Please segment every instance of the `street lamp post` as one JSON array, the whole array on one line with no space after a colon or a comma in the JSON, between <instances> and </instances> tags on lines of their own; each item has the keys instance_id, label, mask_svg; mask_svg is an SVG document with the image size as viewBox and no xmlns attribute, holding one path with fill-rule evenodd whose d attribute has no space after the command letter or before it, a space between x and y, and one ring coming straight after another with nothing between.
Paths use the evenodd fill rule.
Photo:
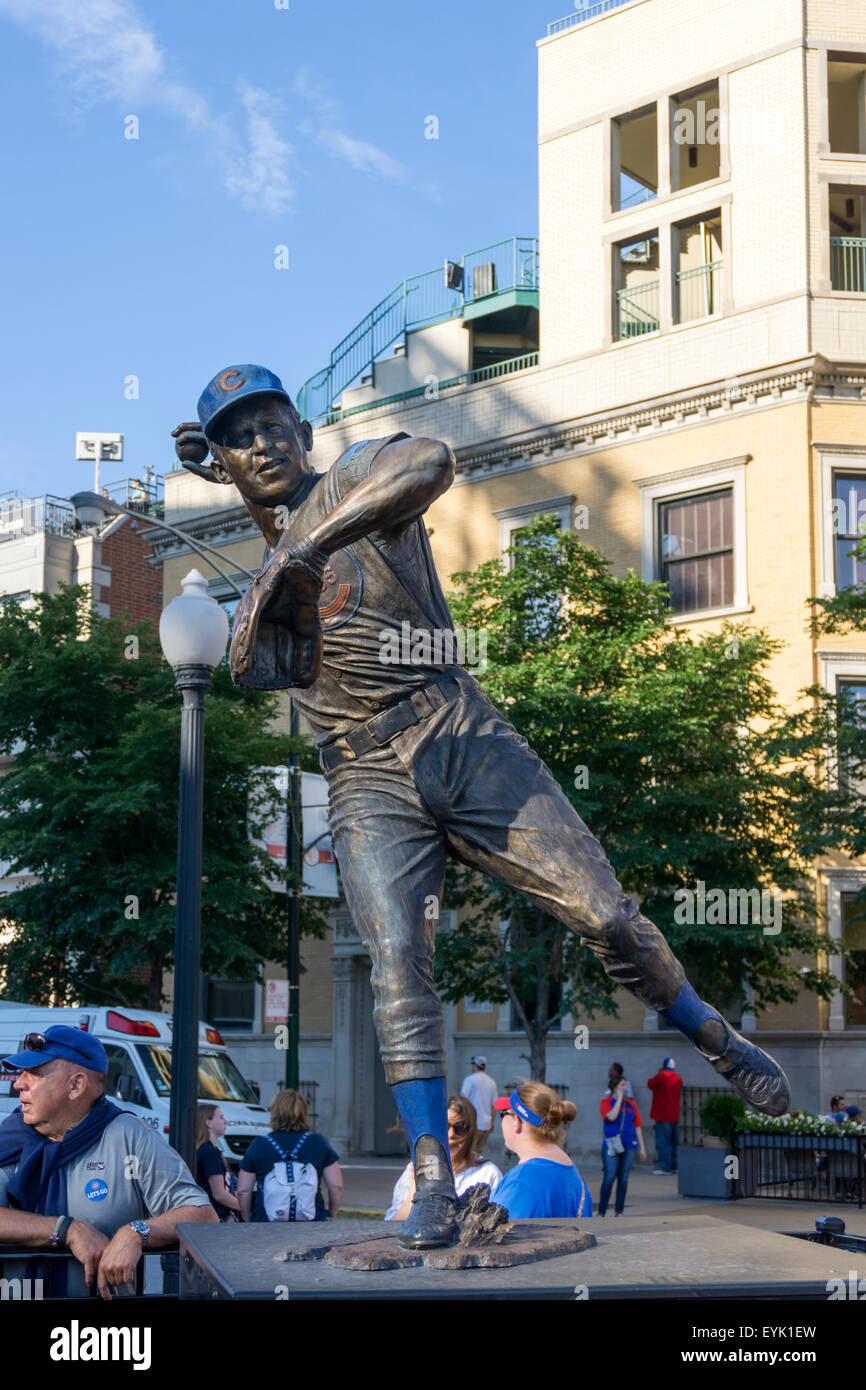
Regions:
<instances>
[{"instance_id":1,"label":"street lamp post","mask_svg":"<svg viewBox=\"0 0 866 1390\"><path fill-rule=\"evenodd\" d=\"M198 1051L199 1033L204 724L204 697L212 685L213 671L225 653L228 637L228 618L223 608L208 594L205 578L194 568L182 582L183 593L171 601L160 616L159 635L164 654L174 670L183 701L180 743L180 778L172 1044L172 1075L169 1141L194 1171L196 1113L198 1094Z\"/></svg>"}]
</instances>

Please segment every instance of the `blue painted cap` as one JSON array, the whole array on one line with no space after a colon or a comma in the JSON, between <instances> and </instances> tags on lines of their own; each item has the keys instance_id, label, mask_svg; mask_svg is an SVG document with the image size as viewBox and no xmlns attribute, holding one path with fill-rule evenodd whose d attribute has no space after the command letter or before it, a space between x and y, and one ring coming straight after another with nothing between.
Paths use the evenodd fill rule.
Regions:
<instances>
[{"instance_id":1,"label":"blue painted cap","mask_svg":"<svg viewBox=\"0 0 866 1390\"><path fill-rule=\"evenodd\" d=\"M74 1062L104 1075L108 1070L108 1061L106 1051L99 1039L80 1029L62 1025L54 1025L45 1030L44 1034L32 1033L26 1036L24 1050L3 1059L3 1065L15 1070L32 1070L54 1059L60 1058Z\"/></svg>"},{"instance_id":2,"label":"blue painted cap","mask_svg":"<svg viewBox=\"0 0 866 1390\"><path fill-rule=\"evenodd\" d=\"M253 396L267 394L279 396L291 404L291 400L280 379L266 368L251 364L242 364L226 368L215 376L205 388L198 401L198 414L202 429L206 436L216 420L239 400Z\"/></svg>"}]
</instances>

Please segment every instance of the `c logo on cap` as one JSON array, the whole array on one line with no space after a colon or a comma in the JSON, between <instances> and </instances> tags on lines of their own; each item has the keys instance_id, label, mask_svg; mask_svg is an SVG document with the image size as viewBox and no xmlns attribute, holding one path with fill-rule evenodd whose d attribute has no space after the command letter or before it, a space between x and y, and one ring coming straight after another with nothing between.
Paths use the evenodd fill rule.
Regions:
<instances>
[{"instance_id":1,"label":"c logo on cap","mask_svg":"<svg viewBox=\"0 0 866 1390\"><path fill-rule=\"evenodd\" d=\"M233 369L229 369L222 374L218 379L217 383L220 388L227 392L234 391L244 384L245 379L240 373ZM230 378L238 378L234 381L230 383Z\"/></svg>"}]
</instances>

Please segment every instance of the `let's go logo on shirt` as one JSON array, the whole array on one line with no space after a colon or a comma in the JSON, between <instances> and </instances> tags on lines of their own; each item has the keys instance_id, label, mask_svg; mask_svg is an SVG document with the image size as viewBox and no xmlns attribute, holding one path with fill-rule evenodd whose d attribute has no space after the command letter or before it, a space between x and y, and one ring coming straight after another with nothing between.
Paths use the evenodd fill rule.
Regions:
<instances>
[{"instance_id":1,"label":"let's go logo on shirt","mask_svg":"<svg viewBox=\"0 0 866 1390\"><path fill-rule=\"evenodd\" d=\"M93 1179L85 1185L84 1191L87 1201L101 1201L109 1195L109 1188L103 1179Z\"/></svg>"}]
</instances>

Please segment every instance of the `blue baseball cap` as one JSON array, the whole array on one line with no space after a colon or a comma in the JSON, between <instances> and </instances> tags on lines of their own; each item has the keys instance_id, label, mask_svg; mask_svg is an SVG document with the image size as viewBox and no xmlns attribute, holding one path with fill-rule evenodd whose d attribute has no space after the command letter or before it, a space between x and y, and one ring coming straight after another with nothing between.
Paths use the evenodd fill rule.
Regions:
<instances>
[{"instance_id":1,"label":"blue baseball cap","mask_svg":"<svg viewBox=\"0 0 866 1390\"><path fill-rule=\"evenodd\" d=\"M61 1025L55 1025L48 1028L44 1034L30 1033L26 1035L24 1050L3 1059L3 1066L18 1070L33 1070L52 1060L60 1058L76 1063L104 1075L108 1072L108 1058L102 1043L94 1036L80 1029Z\"/></svg>"},{"instance_id":2,"label":"blue baseball cap","mask_svg":"<svg viewBox=\"0 0 866 1390\"><path fill-rule=\"evenodd\" d=\"M291 400L280 379L266 368L251 364L242 364L229 367L217 374L205 388L198 401L198 415L203 432L207 437L215 421L241 399L267 394L279 396L290 404Z\"/></svg>"}]
</instances>

